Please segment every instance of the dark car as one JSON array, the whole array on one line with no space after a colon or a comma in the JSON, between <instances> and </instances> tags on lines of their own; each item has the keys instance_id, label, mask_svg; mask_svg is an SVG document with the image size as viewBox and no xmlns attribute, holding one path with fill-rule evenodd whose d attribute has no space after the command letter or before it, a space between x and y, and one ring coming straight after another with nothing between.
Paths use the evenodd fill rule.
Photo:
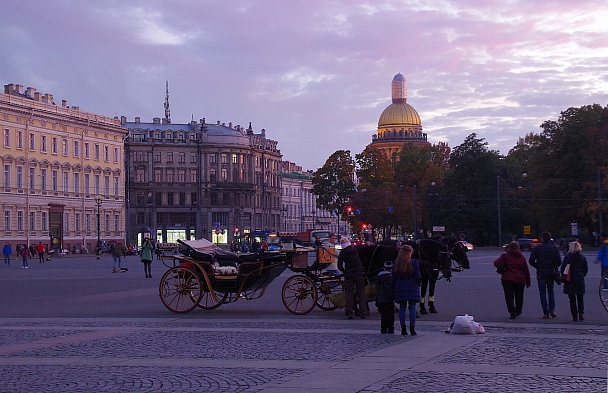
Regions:
<instances>
[{"instance_id":1,"label":"dark car","mask_svg":"<svg viewBox=\"0 0 608 393\"><path fill-rule=\"evenodd\" d=\"M542 242L535 238L520 238L515 240L516 241L517 241L522 251L530 251L535 247L541 244ZM507 245L503 245L503 249L505 249Z\"/></svg>"}]
</instances>

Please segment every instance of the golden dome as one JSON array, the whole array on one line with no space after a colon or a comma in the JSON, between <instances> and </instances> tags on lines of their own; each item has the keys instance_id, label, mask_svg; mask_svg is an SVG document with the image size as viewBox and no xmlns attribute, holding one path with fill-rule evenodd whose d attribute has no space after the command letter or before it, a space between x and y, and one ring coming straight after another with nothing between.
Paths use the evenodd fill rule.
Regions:
<instances>
[{"instance_id":1,"label":"golden dome","mask_svg":"<svg viewBox=\"0 0 608 393\"><path fill-rule=\"evenodd\" d=\"M421 125L421 121L418 113L413 107L406 103L393 103L384 110L379 118L378 127L389 127L398 126L417 125Z\"/></svg>"}]
</instances>

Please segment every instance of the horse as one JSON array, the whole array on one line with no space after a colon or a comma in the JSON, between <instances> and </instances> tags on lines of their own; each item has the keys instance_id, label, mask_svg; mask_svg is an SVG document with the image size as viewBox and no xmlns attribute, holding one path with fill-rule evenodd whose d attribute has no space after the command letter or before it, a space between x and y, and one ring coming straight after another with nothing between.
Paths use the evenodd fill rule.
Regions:
<instances>
[{"instance_id":1,"label":"horse","mask_svg":"<svg viewBox=\"0 0 608 393\"><path fill-rule=\"evenodd\" d=\"M421 291L420 314L437 313L434 303L434 295L436 282L440 279L439 274L447 281L451 281L452 271L458 272L471 267L466 252L466 247L462 243L449 238L432 239L425 238L415 241L408 241L403 244L411 245L414 251L412 258L419 260L422 280L421 285ZM396 259L398 252L397 242L391 241L389 242L382 242L376 245L356 246L359 256L366 269L368 281L373 282L377 274L383 270L383 265L385 261ZM427 288L429 292L427 312L425 304Z\"/></svg>"}]
</instances>

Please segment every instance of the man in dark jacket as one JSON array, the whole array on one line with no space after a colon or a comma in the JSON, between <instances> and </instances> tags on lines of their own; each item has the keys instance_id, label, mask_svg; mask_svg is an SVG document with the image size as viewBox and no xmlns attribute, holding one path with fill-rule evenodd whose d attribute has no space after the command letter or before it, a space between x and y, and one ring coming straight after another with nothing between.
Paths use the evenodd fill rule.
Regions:
<instances>
[{"instance_id":1,"label":"man in dark jacket","mask_svg":"<svg viewBox=\"0 0 608 393\"><path fill-rule=\"evenodd\" d=\"M549 319L549 316L557 317L555 310L554 280L557 269L561 264L561 257L558 248L551 243L551 234L545 231L541 234L542 244L533 248L530 257L529 262L532 267L536 268L537 272L537 279L540 295L540 299L543 310L543 319Z\"/></svg>"},{"instance_id":2,"label":"man in dark jacket","mask_svg":"<svg viewBox=\"0 0 608 393\"><path fill-rule=\"evenodd\" d=\"M338 257L338 269L344 273L345 308L345 312L348 319L353 319L353 311L355 295L358 301L359 307L360 317L364 318L368 315L367 300L365 293L365 269L359 257L358 252L351 244L347 238L342 238L340 242L342 247Z\"/></svg>"}]
</instances>

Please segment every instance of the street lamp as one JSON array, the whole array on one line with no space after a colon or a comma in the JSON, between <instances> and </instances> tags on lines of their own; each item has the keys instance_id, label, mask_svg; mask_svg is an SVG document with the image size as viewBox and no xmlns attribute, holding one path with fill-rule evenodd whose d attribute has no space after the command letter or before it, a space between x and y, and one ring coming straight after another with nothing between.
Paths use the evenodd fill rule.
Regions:
<instances>
[{"instance_id":1,"label":"street lamp","mask_svg":"<svg viewBox=\"0 0 608 393\"><path fill-rule=\"evenodd\" d=\"M287 232L287 215L288 209L287 205L284 205L282 210L284 215L284 227L283 231Z\"/></svg>"},{"instance_id":2,"label":"street lamp","mask_svg":"<svg viewBox=\"0 0 608 393\"><path fill-rule=\"evenodd\" d=\"M103 202L103 198L99 195L96 195L94 198L97 208L97 259L100 259L101 247L101 240L100 233L101 229L100 220L100 208Z\"/></svg>"},{"instance_id":3,"label":"street lamp","mask_svg":"<svg viewBox=\"0 0 608 393\"><path fill-rule=\"evenodd\" d=\"M530 232L529 213L529 203L528 186L527 181L528 173L524 170L522 173L522 177L524 181L524 188L525 210L525 218L524 216L525 221L523 229L524 235L528 235L532 232Z\"/></svg>"}]
</instances>

